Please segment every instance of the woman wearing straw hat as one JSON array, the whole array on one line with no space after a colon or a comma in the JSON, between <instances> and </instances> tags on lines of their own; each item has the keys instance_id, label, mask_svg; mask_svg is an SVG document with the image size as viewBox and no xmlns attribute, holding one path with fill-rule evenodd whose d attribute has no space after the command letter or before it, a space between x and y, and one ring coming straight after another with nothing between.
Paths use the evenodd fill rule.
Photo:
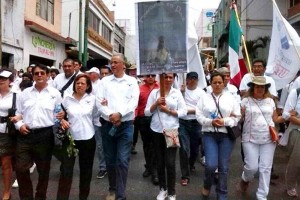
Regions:
<instances>
[{"instance_id":1,"label":"woman wearing straw hat","mask_svg":"<svg viewBox=\"0 0 300 200\"><path fill-rule=\"evenodd\" d=\"M262 200L266 200L269 192L269 188L271 171L276 144L271 139L269 130L269 126L275 127L274 122L279 123L285 121L282 117L277 115L275 104L270 93L269 93L268 89L270 85L263 76L253 77L252 82L248 83L249 89L245 97L241 103L242 116L244 117L244 124L242 138L242 146L245 156L244 162L245 162L240 184L240 188L242 192L246 192L248 187L249 182L253 179L256 172L259 171L259 185L256 194L257 199Z\"/></svg>"}]
</instances>

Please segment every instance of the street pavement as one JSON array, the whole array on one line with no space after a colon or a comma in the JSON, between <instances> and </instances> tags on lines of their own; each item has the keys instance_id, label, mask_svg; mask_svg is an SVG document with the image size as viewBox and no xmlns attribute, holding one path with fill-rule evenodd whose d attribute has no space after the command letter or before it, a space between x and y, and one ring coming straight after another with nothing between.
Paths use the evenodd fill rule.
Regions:
<instances>
[{"instance_id":1,"label":"street pavement","mask_svg":"<svg viewBox=\"0 0 300 200\"><path fill-rule=\"evenodd\" d=\"M137 154L131 156L130 166L127 185L127 200L154 200L159 191L158 186L154 186L151 182L151 177L143 178L142 174L144 170L144 160L142 148L142 143L140 137L137 146ZM230 168L228 180L229 200L256 200L255 193L258 186L258 182L257 178L249 184L248 192L244 195L241 194L238 187L243 166L240 154L240 140L237 140L230 162ZM176 190L177 200L201 200L200 191L203 185L203 176L204 168L198 161L196 164L196 171L191 173L191 179L188 186L180 186L180 177L179 157L177 157L177 167L176 165L177 173ZM284 178L285 170L285 166L288 160L285 148L277 147L274 163L275 173L279 175L279 179L271 181L274 183L270 186L269 200L284 200L295 199L293 198L289 198L285 193L285 183ZM108 188L108 181L107 176L102 179L97 179L96 176L98 172L98 162L95 156L93 179L91 183L91 189L89 197L90 200L105 200ZM50 177L47 195L49 200L55 200L59 176L59 162L53 157ZM70 196L70 200L74 200L78 199L79 189L79 171L78 162L76 162L74 170L74 177ZM18 189L12 189L12 200L18 200ZM35 188L37 177L37 170L31 175ZM211 191L210 199L212 200L216 199L215 190L214 186ZM3 187L1 181L0 188Z\"/></svg>"}]
</instances>

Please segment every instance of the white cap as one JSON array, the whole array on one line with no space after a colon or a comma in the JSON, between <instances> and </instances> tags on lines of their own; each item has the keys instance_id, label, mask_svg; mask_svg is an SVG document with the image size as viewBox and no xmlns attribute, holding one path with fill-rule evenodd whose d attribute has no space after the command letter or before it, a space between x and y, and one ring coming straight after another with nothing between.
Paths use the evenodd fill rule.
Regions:
<instances>
[{"instance_id":1,"label":"white cap","mask_svg":"<svg viewBox=\"0 0 300 200\"><path fill-rule=\"evenodd\" d=\"M5 70L1 72L0 75L2 77L9 78L9 77L12 73L8 71L5 71Z\"/></svg>"},{"instance_id":2,"label":"white cap","mask_svg":"<svg viewBox=\"0 0 300 200\"><path fill-rule=\"evenodd\" d=\"M88 73L92 73L93 72L98 74L99 76L100 74L100 72L98 68L96 67L94 67L89 70L85 72Z\"/></svg>"}]
</instances>

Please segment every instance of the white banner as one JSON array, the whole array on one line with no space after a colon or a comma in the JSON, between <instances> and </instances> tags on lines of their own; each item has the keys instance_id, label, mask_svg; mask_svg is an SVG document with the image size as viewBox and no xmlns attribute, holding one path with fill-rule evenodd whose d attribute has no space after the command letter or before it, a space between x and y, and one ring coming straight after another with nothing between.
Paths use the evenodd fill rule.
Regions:
<instances>
[{"instance_id":1,"label":"white banner","mask_svg":"<svg viewBox=\"0 0 300 200\"><path fill-rule=\"evenodd\" d=\"M299 36L295 30L282 16L274 0L273 3L273 24L271 41L268 60L266 74L271 76L274 80L276 85L276 89L278 90L282 88L287 84L291 82L300 68L300 62L299 55L297 51L299 52L300 40Z\"/></svg>"}]
</instances>

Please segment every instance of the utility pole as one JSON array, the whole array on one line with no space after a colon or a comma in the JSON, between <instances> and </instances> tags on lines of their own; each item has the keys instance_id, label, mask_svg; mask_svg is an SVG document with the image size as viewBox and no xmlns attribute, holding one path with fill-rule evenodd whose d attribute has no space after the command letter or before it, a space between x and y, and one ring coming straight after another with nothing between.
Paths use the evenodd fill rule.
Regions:
<instances>
[{"instance_id":1,"label":"utility pole","mask_svg":"<svg viewBox=\"0 0 300 200\"><path fill-rule=\"evenodd\" d=\"M79 32L78 47L79 48L78 51L79 51L78 54L78 60L81 61L82 61L82 0L79 0Z\"/></svg>"},{"instance_id":2,"label":"utility pole","mask_svg":"<svg viewBox=\"0 0 300 200\"><path fill-rule=\"evenodd\" d=\"M90 0L86 0L85 9L84 30L84 40L83 57L83 61L82 63L84 67L87 67L87 63L88 51L87 44L88 46L88 24L89 8L89 4Z\"/></svg>"}]
</instances>

